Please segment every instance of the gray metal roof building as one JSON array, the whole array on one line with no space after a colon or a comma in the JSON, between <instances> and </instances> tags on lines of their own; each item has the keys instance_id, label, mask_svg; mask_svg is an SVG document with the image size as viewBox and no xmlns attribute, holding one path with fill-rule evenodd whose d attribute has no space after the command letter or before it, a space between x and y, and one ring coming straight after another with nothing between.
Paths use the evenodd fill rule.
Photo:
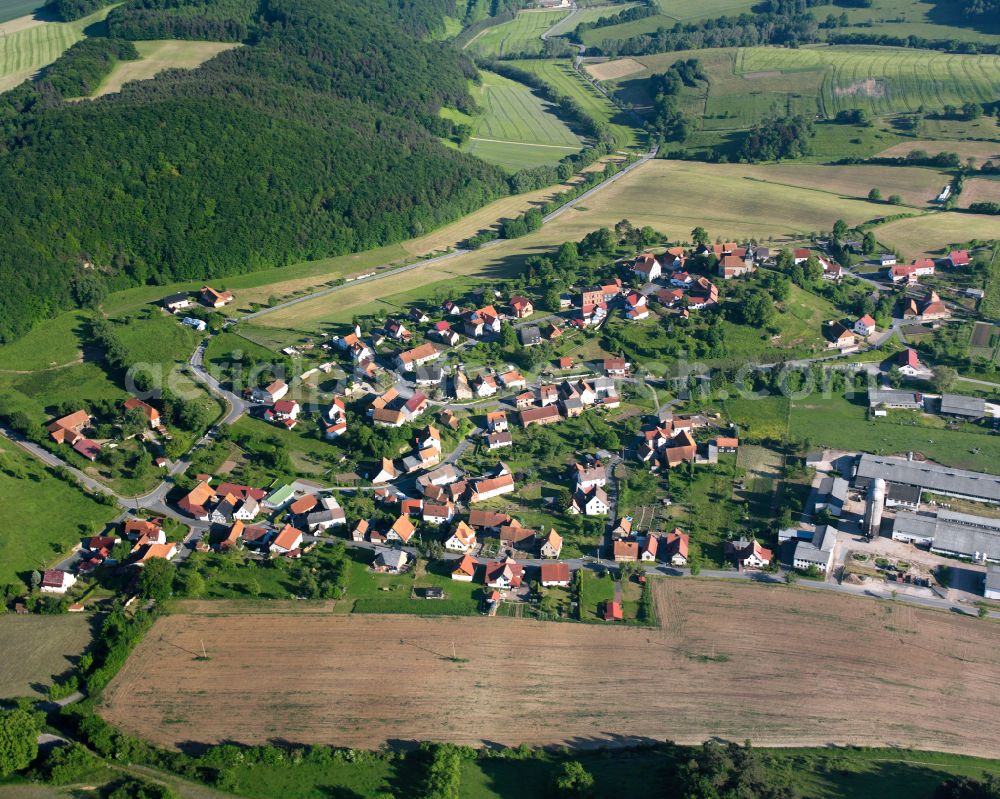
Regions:
<instances>
[{"instance_id":1,"label":"gray metal roof building","mask_svg":"<svg viewBox=\"0 0 1000 799\"><path fill-rule=\"evenodd\" d=\"M1000 562L1000 520L942 511L936 514L924 514L901 512L896 515L892 538L918 544L929 544L932 552L989 561ZM978 519L979 525L973 522Z\"/></svg>"},{"instance_id":2,"label":"gray metal roof building","mask_svg":"<svg viewBox=\"0 0 1000 799\"><path fill-rule=\"evenodd\" d=\"M990 565L987 570L987 573L985 578L984 595L986 599L1000 599L1000 566Z\"/></svg>"},{"instance_id":3,"label":"gray metal roof building","mask_svg":"<svg viewBox=\"0 0 1000 799\"><path fill-rule=\"evenodd\" d=\"M868 393L869 407L884 406L888 408L905 409L923 409L922 397L919 392L905 391L893 389L883 389L871 388Z\"/></svg>"},{"instance_id":4,"label":"gray metal roof building","mask_svg":"<svg viewBox=\"0 0 1000 799\"><path fill-rule=\"evenodd\" d=\"M992 475L947 467L927 462L911 461L901 458L879 456L865 453L860 456L855 477L857 487L865 488L870 480L881 477L888 482L914 486L941 494L1000 503L1000 477Z\"/></svg>"},{"instance_id":5,"label":"gray metal roof building","mask_svg":"<svg viewBox=\"0 0 1000 799\"><path fill-rule=\"evenodd\" d=\"M942 394L941 399L940 412L943 414L978 419L986 415L984 398L952 394Z\"/></svg>"}]
</instances>

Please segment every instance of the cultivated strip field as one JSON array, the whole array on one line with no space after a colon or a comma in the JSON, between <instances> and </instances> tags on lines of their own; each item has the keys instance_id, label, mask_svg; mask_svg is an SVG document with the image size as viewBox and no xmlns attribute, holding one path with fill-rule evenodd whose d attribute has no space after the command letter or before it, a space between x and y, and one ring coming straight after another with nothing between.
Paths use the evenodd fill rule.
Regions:
<instances>
[{"instance_id":1,"label":"cultivated strip field","mask_svg":"<svg viewBox=\"0 0 1000 799\"><path fill-rule=\"evenodd\" d=\"M519 54L541 54L543 45L540 35L569 14L564 10L545 11L527 10L518 13L513 20L487 29L480 35L474 38L465 48L472 54L481 57L498 57Z\"/></svg>"},{"instance_id":2,"label":"cultivated strip field","mask_svg":"<svg viewBox=\"0 0 1000 799\"><path fill-rule=\"evenodd\" d=\"M6 31L0 38L0 91L5 91L23 82L44 67L56 60L65 50L84 37L83 31L90 25L105 18L111 7L106 7L91 15L72 22L41 22L30 16L12 20L0 27Z\"/></svg>"},{"instance_id":3,"label":"cultivated strip field","mask_svg":"<svg viewBox=\"0 0 1000 799\"><path fill-rule=\"evenodd\" d=\"M0 698L30 696L39 693L36 686L50 684L52 680L72 667L76 659L91 641L91 628L88 618L80 614L52 615L47 616L0 614L0 652L5 653L0 659Z\"/></svg>"},{"instance_id":4,"label":"cultivated strip field","mask_svg":"<svg viewBox=\"0 0 1000 799\"><path fill-rule=\"evenodd\" d=\"M630 120L606 97L580 77L573 68L571 59L546 59L544 60L520 60L515 63L516 67L534 73L551 86L560 94L570 97L580 104L586 112L596 119L610 125L615 134L618 147L632 147L638 145L637 133Z\"/></svg>"},{"instance_id":5,"label":"cultivated strip field","mask_svg":"<svg viewBox=\"0 0 1000 799\"><path fill-rule=\"evenodd\" d=\"M35 11L46 4L40 0L0 0L0 23L5 22L30 15Z\"/></svg>"},{"instance_id":6,"label":"cultivated strip field","mask_svg":"<svg viewBox=\"0 0 1000 799\"><path fill-rule=\"evenodd\" d=\"M562 22L551 29L550 36L557 36L569 33L579 24L593 22L605 17L614 16L637 6L636 1L618 4L608 4L579 9L575 15L568 17Z\"/></svg>"},{"instance_id":7,"label":"cultivated strip field","mask_svg":"<svg viewBox=\"0 0 1000 799\"><path fill-rule=\"evenodd\" d=\"M565 744L584 747L649 737L693 744L714 735L764 745L889 745L999 756L1000 739L990 733L1000 712L1000 626L943 613L809 590L731 582L668 580L655 585L662 629L640 629L495 618L432 619L407 616L341 616L318 612L225 615L208 608L200 615L174 615L159 621L108 688L100 712L114 725L164 745L233 740L259 744L269 739L375 748L389 741L446 740L469 744ZM198 661L204 640L210 660Z\"/></svg>"},{"instance_id":8,"label":"cultivated strip field","mask_svg":"<svg viewBox=\"0 0 1000 799\"><path fill-rule=\"evenodd\" d=\"M479 102L484 112L475 119L472 137L466 149L484 160L512 169L555 163L564 157L580 150L583 143L564 123L549 110L551 106L540 99L526 86L493 73L482 71L483 82Z\"/></svg>"},{"instance_id":9,"label":"cultivated strip field","mask_svg":"<svg viewBox=\"0 0 1000 799\"><path fill-rule=\"evenodd\" d=\"M831 118L840 110L862 108L875 115L904 111L916 111L921 105L933 109L969 101L990 102L995 100L1000 80L1000 56L961 55L893 48L863 47L837 47L784 49L764 47L739 49L734 70L738 74L822 70L824 74L820 99L821 111Z\"/></svg>"},{"instance_id":10,"label":"cultivated strip field","mask_svg":"<svg viewBox=\"0 0 1000 799\"><path fill-rule=\"evenodd\" d=\"M135 61L122 61L117 63L111 73L94 94L95 97L120 91L123 85L130 81L150 79L166 69L193 69L222 52L240 46L234 43L170 40L159 40L155 41L139 41L135 44L141 58Z\"/></svg>"}]
</instances>

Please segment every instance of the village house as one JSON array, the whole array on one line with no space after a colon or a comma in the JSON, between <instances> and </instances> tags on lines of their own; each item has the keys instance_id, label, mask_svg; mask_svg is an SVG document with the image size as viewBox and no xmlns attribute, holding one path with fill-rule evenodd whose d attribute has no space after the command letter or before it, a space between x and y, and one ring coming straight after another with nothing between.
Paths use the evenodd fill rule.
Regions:
<instances>
[{"instance_id":1,"label":"village house","mask_svg":"<svg viewBox=\"0 0 1000 799\"><path fill-rule=\"evenodd\" d=\"M745 255L730 254L722 256L719 262L719 274L725 281L748 274L753 273L756 269L753 258Z\"/></svg>"},{"instance_id":2,"label":"village house","mask_svg":"<svg viewBox=\"0 0 1000 799\"><path fill-rule=\"evenodd\" d=\"M486 565L485 583L488 587L502 590L520 587L523 579L523 567L512 559L508 558L502 560L489 560Z\"/></svg>"},{"instance_id":3,"label":"village house","mask_svg":"<svg viewBox=\"0 0 1000 799\"><path fill-rule=\"evenodd\" d=\"M457 400L468 400L473 398L473 394L467 377L464 371L456 370L451 379L453 396Z\"/></svg>"},{"instance_id":4,"label":"village house","mask_svg":"<svg viewBox=\"0 0 1000 799\"><path fill-rule=\"evenodd\" d=\"M470 555L466 555L457 562L457 565L451 573L451 579L463 582L472 582L474 578L476 569L476 563Z\"/></svg>"},{"instance_id":5,"label":"village house","mask_svg":"<svg viewBox=\"0 0 1000 799\"><path fill-rule=\"evenodd\" d=\"M416 368L432 361L440 357L440 352L436 350L433 344L429 342L425 342L417 347L407 351L399 353L396 357L396 366L404 371L412 371Z\"/></svg>"},{"instance_id":6,"label":"village house","mask_svg":"<svg viewBox=\"0 0 1000 799\"><path fill-rule=\"evenodd\" d=\"M839 321L829 321L824 326L823 332L827 343L826 345L828 349L837 349L842 352L844 352L856 349L857 345L855 333Z\"/></svg>"},{"instance_id":7,"label":"village house","mask_svg":"<svg viewBox=\"0 0 1000 799\"><path fill-rule=\"evenodd\" d=\"M514 317L519 319L528 317L534 313L534 307L531 301L522 295L513 295L510 299L509 303Z\"/></svg>"},{"instance_id":8,"label":"village house","mask_svg":"<svg viewBox=\"0 0 1000 799\"><path fill-rule=\"evenodd\" d=\"M415 533L416 529L410 519L407 515L400 515L388 530L385 536L386 540L394 540L399 541L404 544L408 543Z\"/></svg>"},{"instance_id":9,"label":"village house","mask_svg":"<svg viewBox=\"0 0 1000 799\"><path fill-rule=\"evenodd\" d=\"M401 321L388 319L383 328L387 336L397 341L407 341L413 336Z\"/></svg>"},{"instance_id":10,"label":"village house","mask_svg":"<svg viewBox=\"0 0 1000 799\"><path fill-rule=\"evenodd\" d=\"M269 550L272 554L282 555L292 557L297 557L300 552L300 548L303 540L303 532L287 523L278 533L270 545Z\"/></svg>"},{"instance_id":11,"label":"village house","mask_svg":"<svg viewBox=\"0 0 1000 799\"><path fill-rule=\"evenodd\" d=\"M205 285L200 291L202 302L209 307L214 308L219 308L231 303L234 299L234 295L228 291L218 291L212 287Z\"/></svg>"},{"instance_id":12,"label":"village house","mask_svg":"<svg viewBox=\"0 0 1000 799\"><path fill-rule=\"evenodd\" d=\"M525 409L520 412L520 419L522 427L527 428L533 424L545 425L554 423L560 421L562 417L558 407L554 405L549 405L544 407L530 408Z\"/></svg>"},{"instance_id":13,"label":"village house","mask_svg":"<svg viewBox=\"0 0 1000 799\"><path fill-rule=\"evenodd\" d=\"M492 478L478 480L473 482L472 489L472 493L469 500L470 503L484 501L516 490L516 486L512 475L509 472Z\"/></svg>"},{"instance_id":14,"label":"village house","mask_svg":"<svg viewBox=\"0 0 1000 799\"><path fill-rule=\"evenodd\" d=\"M491 432L503 432L509 429L506 411L501 411L487 412L486 417L487 428Z\"/></svg>"},{"instance_id":15,"label":"village house","mask_svg":"<svg viewBox=\"0 0 1000 799\"><path fill-rule=\"evenodd\" d=\"M695 442L689 431L684 428L676 431L662 452L665 464L670 468L695 460L697 447Z\"/></svg>"},{"instance_id":16,"label":"village house","mask_svg":"<svg viewBox=\"0 0 1000 799\"><path fill-rule=\"evenodd\" d=\"M282 380L276 379L266 387L262 388L257 388L252 391L252 399L257 402L263 403L272 404L283 398L287 393L289 389L288 385Z\"/></svg>"},{"instance_id":17,"label":"village house","mask_svg":"<svg viewBox=\"0 0 1000 799\"><path fill-rule=\"evenodd\" d=\"M910 265L896 264L891 266L887 271L887 275L894 284L913 284L918 282L918 278L924 276L931 276L935 274L936 265L934 260L929 258L914 260Z\"/></svg>"},{"instance_id":18,"label":"village house","mask_svg":"<svg viewBox=\"0 0 1000 799\"><path fill-rule=\"evenodd\" d=\"M896 364L903 375L909 377L922 377L927 375L929 371L920 360L915 350L908 347L896 356Z\"/></svg>"},{"instance_id":19,"label":"village house","mask_svg":"<svg viewBox=\"0 0 1000 799\"><path fill-rule=\"evenodd\" d=\"M709 280L705 277L699 277L691 288L688 295L688 308L694 310L698 310L710 307L718 304L719 294L718 288Z\"/></svg>"},{"instance_id":20,"label":"village house","mask_svg":"<svg viewBox=\"0 0 1000 799\"><path fill-rule=\"evenodd\" d=\"M500 512L484 510L471 510L469 516L468 524L476 530L485 531L499 531L500 527L511 524L515 522L508 514Z\"/></svg>"},{"instance_id":21,"label":"village house","mask_svg":"<svg viewBox=\"0 0 1000 799\"><path fill-rule=\"evenodd\" d=\"M570 506L566 511L574 515L581 514L589 516L607 514L609 508L607 495L604 489L596 485L588 489L577 489L572 498Z\"/></svg>"},{"instance_id":22,"label":"village house","mask_svg":"<svg viewBox=\"0 0 1000 799\"><path fill-rule=\"evenodd\" d=\"M460 340L460 335L451 328L448 322L443 320L436 323L428 334L429 335L450 346L454 346L458 344Z\"/></svg>"},{"instance_id":23,"label":"village house","mask_svg":"<svg viewBox=\"0 0 1000 799\"><path fill-rule=\"evenodd\" d=\"M675 528L672 532L663 537L663 547L661 551L661 557L672 565L677 566L687 566L689 549L689 537L687 533L682 532L679 528Z\"/></svg>"},{"instance_id":24,"label":"village house","mask_svg":"<svg viewBox=\"0 0 1000 799\"><path fill-rule=\"evenodd\" d=\"M473 549L477 544L477 539L475 530L468 524L464 521L460 521L453 530L451 535L444 543L445 548L450 551L466 553Z\"/></svg>"},{"instance_id":25,"label":"village house","mask_svg":"<svg viewBox=\"0 0 1000 799\"><path fill-rule=\"evenodd\" d=\"M143 401L135 397L131 397L124 402L123 406L126 412L138 409L141 410L151 428L158 428L161 424L159 411L154 407Z\"/></svg>"},{"instance_id":26,"label":"village house","mask_svg":"<svg viewBox=\"0 0 1000 799\"><path fill-rule=\"evenodd\" d=\"M601 463L597 462L593 464L575 464L572 471L577 489L588 490L595 486L604 487L607 482L606 468Z\"/></svg>"},{"instance_id":27,"label":"village house","mask_svg":"<svg viewBox=\"0 0 1000 799\"><path fill-rule=\"evenodd\" d=\"M335 397L332 401L330 406L325 413L325 419L327 423L324 427L324 437L328 440L333 440L339 437L345 433L347 429L346 407L344 402L340 397Z\"/></svg>"},{"instance_id":28,"label":"village house","mask_svg":"<svg viewBox=\"0 0 1000 799\"><path fill-rule=\"evenodd\" d=\"M450 521L455 516L455 507L451 502L437 503L428 502L424 504L422 511L422 521L426 524L436 525L440 526Z\"/></svg>"},{"instance_id":29,"label":"village house","mask_svg":"<svg viewBox=\"0 0 1000 799\"><path fill-rule=\"evenodd\" d=\"M513 519L512 524L501 526L499 530L499 537L501 546L508 549L513 550L529 551L535 548L538 534L535 530L523 527Z\"/></svg>"},{"instance_id":30,"label":"village house","mask_svg":"<svg viewBox=\"0 0 1000 799\"><path fill-rule=\"evenodd\" d=\"M180 310L190 307L192 303L190 296L186 293L176 293L167 296L161 299L161 304L163 308L172 313L175 313Z\"/></svg>"},{"instance_id":31,"label":"village house","mask_svg":"<svg viewBox=\"0 0 1000 799\"><path fill-rule=\"evenodd\" d=\"M629 516L625 517L621 517L612 531L612 539L615 540L627 538L631 537L633 519Z\"/></svg>"},{"instance_id":32,"label":"village house","mask_svg":"<svg viewBox=\"0 0 1000 799\"><path fill-rule=\"evenodd\" d=\"M499 333L501 328L500 315L492 305L477 310L473 310L462 314L464 329L465 334L471 338L480 338L489 334Z\"/></svg>"},{"instance_id":33,"label":"village house","mask_svg":"<svg viewBox=\"0 0 1000 799\"><path fill-rule=\"evenodd\" d=\"M662 269L660 264L656 257L651 253L645 253L636 258L631 271L644 283L648 283L654 281L662 275Z\"/></svg>"},{"instance_id":34,"label":"village house","mask_svg":"<svg viewBox=\"0 0 1000 799\"><path fill-rule=\"evenodd\" d=\"M381 463L371 478L371 482L374 484L386 483L394 480L398 477L398 473L393 461L386 458L382 458Z\"/></svg>"},{"instance_id":35,"label":"village house","mask_svg":"<svg viewBox=\"0 0 1000 799\"><path fill-rule=\"evenodd\" d=\"M500 375L500 379L503 384L504 388L510 390L523 389L527 387L527 381L521 373L515 370L512 370Z\"/></svg>"},{"instance_id":36,"label":"village house","mask_svg":"<svg viewBox=\"0 0 1000 799\"><path fill-rule=\"evenodd\" d=\"M628 375L630 368L630 363L623 358L619 357L604 358L603 365L603 370L606 376L612 376L623 377Z\"/></svg>"},{"instance_id":37,"label":"village house","mask_svg":"<svg viewBox=\"0 0 1000 799\"><path fill-rule=\"evenodd\" d=\"M639 545L637 541L631 540L617 540L613 542L613 557L616 562L635 562L639 560Z\"/></svg>"},{"instance_id":38,"label":"village house","mask_svg":"<svg viewBox=\"0 0 1000 799\"><path fill-rule=\"evenodd\" d=\"M210 508L214 505L216 498L216 491L206 482L201 482L186 495L178 501L178 508L185 513L195 518L206 521L209 519Z\"/></svg>"},{"instance_id":39,"label":"village house","mask_svg":"<svg viewBox=\"0 0 1000 799\"><path fill-rule=\"evenodd\" d=\"M75 583L77 579L74 575L66 571L55 569L50 569L43 572L39 588L42 593L65 594Z\"/></svg>"},{"instance_id":40,"label":"village house","mask_svg":"<svg viewBox=\"0 0 1000 799\"><path fill-rule=\"evenodd\" d=\"M650 533L643 538L640 543L640 561L647 562L655 562L657 558L657 552L659 544L659 539L656 534Z\"/></svg>"},{"instance_id":41,"label":"village house","mask_svg":"<svg viewBox=\"0 0 1000 799\"><path fill-rule=\"evenodd\" d=\"M82 429L90 424L91 416L86 410L79 410L60 418L49 424L46 429L52 439L59 444L65 443L71 445L83 438Z\"/></svg>"},{"instance_id":42,"label":"village house","mask_svg":"<svg viewBox=\"0 0 1000 799\"><path fill-rule=\"evenodd\" d=\"M483 398L495 395L498 389L495 377L491 375L482 374L477 377L473 383L476 396Z\"/></svg>"},{"instance_id":43,"label":"village house","mask_svg":"<svg viewBox=\"0 0 1000 799\"><path fill-rule=\"evenodd\" d=\"M266 421L284 426L288 429L292 429L296 426L300 409L299 404L294 400L283 399L277 401L263 413Z\"/></svg>"},{"instance_id":44,"label":"village house","mask_svg":"<svg viewBox=\"0 0 1000 799\"><path fill-rule=\"evenodd\" d=\"M748 540L742 538L735 541L726 542L724 548L725 556L730 557L739 569L752 568L759 569L768 566L774 556L771 550L763 547L756 539Z\"/></svg>"},{"instance_id":45,"label":"village house","mask_svg":"<svg viewBox=\"0 0 1000 799\"><path fill-rule=\"evenodd\" d=\"M853 327L853 331L855 334L866 338L874 333L876 329L876 321L868 314L865 315L856 320Z\"/></svg>"},{"instance_id":46,"label":"village house","mask_svg":"<svg viewBox=\"0 0 1000 799\"><path fill-rule=\"evenodd\" d=\"M941 300L939 296L935 291L931 291L926 300L922 304L920 308L920 315L923 320L932 320L944 318L950 316L950 312Z\"/></svg>"},{"instance_id":47,"label":"village house","mask_svg":"<svg viewBox=\"0 0 1000 799\"><path fill-rule=\"evenodd\" d=\"M406 551L381 547L376 547L372 569L377 572L391 574L399 574L404 572L411 561L411 557Z\"/></svg>"},{"instance_id":48,"label":"village house","mask_svg":"<svg viewBox=\"0 0 1000 799\"><path fill-rule=\"evenodd\" d=\"M626 318L632 321L641 321L649 317L650 313L648 306L648 301L646 295L633 291L626 294L625 303Z\"/></svg>"},{"instance_id":49,"label":"village house","mask_svg":"<svg viewBox=\"0 0 1000 799\"><path fill-rule=\"evenodd\" d=\"M969 266L971 262L970 256L967 250L959 250L957 251L951 251L945 259L952 268Z\"/></svg>"},{"instance_id":50,"label":"village house","mask_svg":"<svg viewBox=\"0 0 1000 799\"><path fill-rule=\"evenodd\" d=\"M793 253L794 264L798 265L805 262L811 257L812 253L808 248L796 248Z\"/></svg>"},{"instance_id":51,"label":"village house","mask_svg":"<svg viewBox=\"0 0 1000 799\"><path fill-rule=\"evenodd\" d=\"M513 438L511 432L503 431L505 432L491 433L486 436L487 446L488 450L492 451L503 448L512 447L513 443Z\"/></svg>"},{"instance_id":52,"label":"village house","mask_svg":"<svg viewBox=\"0 0 1000 799\"><path fill-rule=\"evenodd\" d=\"M543 563L540 567L540 580L542 587L568 587L571 581L569 566L567 563Z\"/></svg>"},{"instance_id":53,"label":"village house","mask_svg":"<svg viewBox=\"0 0 1000 799\"><path fill-rule=\"evenodd\" d=\"M550 529L543 540L540 549L540 554L542 558L556 558L560 557L563 541L562 537L553 529Z\"/></svg>"},{"instance_id":54,"label":"village house","mask_svg":"<svg viewBox=\"0 0 1000 799\"><path fill-rule=\"evenodd\" d=\"M536 325L525 325L520 327L518 333L522 346L527 347L538 345L542 343L542 338L540 330Z\"/></svg>"}]
</instances>

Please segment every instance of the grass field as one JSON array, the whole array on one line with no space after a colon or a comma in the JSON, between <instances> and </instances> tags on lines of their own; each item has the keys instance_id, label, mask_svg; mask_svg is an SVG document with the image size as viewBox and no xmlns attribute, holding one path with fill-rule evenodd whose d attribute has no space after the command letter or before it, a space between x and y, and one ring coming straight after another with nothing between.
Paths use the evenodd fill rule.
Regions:
<instances>
[{"instance_id":1,"label":"grass field","mask_svg":"<svg viewBox=\"0 0 1000 799\"><path fill-rule=\"evenodd\" d=\"M473 119L473 135L466 148L468 152L512 171L557 162L562 158L580 150L583 142L551 110L551 106L539 98L526 86L493 73L483 71L477 99L483 111Z\"/></svg>"},{"instance_id":2,"label":"grass field","mask_svg":"<svg viewBox=\"0 0 1000 799\"><path fill-rule=\"evenodd\" d=\"M26 616L6 614L0 616L0 650L10 655L0 658L0 699L43 694L54 679L68 670L91 641L92 633L90 619L82 614Z\"/></svg>"},{"instance_id":3,"label":"grass field","mask_svg":"<svg viewBox=\"0 0 1000 799\"><path fill-rule=\"evenodd\" d=\"M568 12L561 10L549 11L525 10L519 12L513 20L488 28L480 35L474 38L464 49L474 56L486 58L508 56L518 54L538 54L542 52L543 43L540 37L547 29L567 16Z\"/></svg>"},{"instance_id":4,"label":"grass field","mask_svg":"<svg viewBox=\"0 0 1000 799\"><path fill-rule=\"evenodd\" d=\"M105 524L116 515L115 509L97 502L72 484L56 479L35 459L4 438L0 446L0 503L17 513L17 523L0 527L0 585L18 582L29 572L50 566L69 553L82 537L99 533Z\"/></svg>"},{"instance_id":5,"label":"grass field","mask_svg":"<svg viewBox=\"0 0 1000 799\"><path fill-rule=\"evenodd\" d=\"M967 208L974 202L1000 202L1000 176L990 178L973 178L966 180L963 191L958 200L959 206Z\"/></svg>"},{"instance_id":6,"label":"grass field","mask_svg":"<svg viewBox=\"0 0 1000 799\"><path fill-rule=\"evenodd\" d=\"M815 395L792 402L787 435L793 440L810 439L812 445L864 451L884 455L904 455L912 450L944 465L990 473L1000 473L1000 441L985 431L948 430L929 421L925 427L906 423L897 414L871 421L867 420L867 398L861 395L850 401L842 396L823 397Z\"/></svg>"},{"instance_id":7,"label":"grass field","mask_svg":"<svg viewBox=\"0 0 1000 799\"><path fill-rule=\"evenodd\" d=\"M569 59L532 60L528 59L515 62L518 68L534 73L555 89L558 93L572 98L588 113L594 118L609 125L614 133L618 147L636 147L641 145L641 135L632 124L633 120L621 111L609 100L596 89L587 83L575 72Z\"/></svg>"},{"instance_id":8,"label":"grass field","mask_svg":"<svg viewBox=\"0 0 1000 799\"><path fill-rule=\"evenodd\" d=\"M564 241L578 241L593 230L627 218L637 225L649 225L673 239L687 240L693 227L703 224L712 236L779 241L828 228L840 217L852 225L882 215L886 207L862 200L846 199L826 191L766 183L745 178L756 168L743 165L713 165L657 160L640 167L577 207L530 235L379 281L377 293L368 285L346 287L331 294L259 318L256 323L269 327L286 327L304 330L328 321L348 321L353 314L404 307L438 289L448 293L459 290L451 281L489 278L517 274L527 257ZM821 188L826 176L837 171L833 168L815 167L817 184Z\"/></svg>"},{"instance_id":9,"label":"grass field","mask_svg":"<svg viewBox=\"0 0 1000 799\"><path fill-rule=\"evenodd\" d=\"M897 249L907 260L925 254L940 254L949 250L951 244L962 243L975 239L987 240L1000 238L1000 217L965 213L935 213L920 217L898 220L878 227L876 233L879 241Z\"/></svg>"},{"instance_id":10,"label":"grass field","mask_svg":"<svg viewBox=\"0 0 1000 799\"><path fill-rule=\"evenodd\" d=\"M90 15L72 22L53 22L37 20L27 17L5 23L0 28L6 31L0 38L0 91L5 91L19 84L55 60L74 43L84 38L84 30L89 26L104 19L111 8L106 7Z\"/></svg>"},{"instance_id":11,"label":"grass field","mask_svg":"<svg viewBox=\"0 0 1000 799\"><path fill-rule=\"evenodd\" d=\"M993 653L1000 642L1000 627L949 614L802 589L729 582L664 580L654 585L662 629L635 629L497 618L436 619L355 615L336 617L301 604L299 614L223 614L206 602L202 613L164 617L143 641L104 694L100 712L116 726L170 747L182 742L289 740L374 748L387 741L442 739L463 743L565 743L582 748L645 737L695 743L711 736L753 741L755 745L893 745L997 756L1000 743L984 734L998 710L1000 673ZM631 691L637 673L670 681L670 691ZM816 691L804 705L800 693L804 674L838 690ZM495 711L497 695L519 710L517 725ZM276 691L260 691L280 673L294 674ZM210 660L197 659L204 639ZM941 696L947 696L948 712L941 712ZM769 690L757 690L765 674Z\"/></svg>"},{"instance_id":12,"label":"grass field","mask_svg":"<svg viewBox=\"0 0 1000 799\"><path fill-rule=\"evenodd\" d=\"M193 69L222 52L240 45L233 43L226 43L172 40L136 41L136 46L141 58L136 61L128 61L118 62L112 71L94 94L95 97L118 92L126 82L148 79L167 69Z\"/></svg>"},{"instance_id":13,"label":"grass field","mask_svg":"<svg viewBox=\"0 0 1000 799\"><path fill-rule=\"evenodd\" d=\"M733 165L725 171L730 175L777 186L797 187L834 194L846 199L866 199L870 188L879 187L884 198L895 194L900 195L906 205L927 206L950 181L952 176L933 169L909 167L885 167L864 165L832 167L812 164L778 164L774 165Z\"/></svg>"}]
</instances>

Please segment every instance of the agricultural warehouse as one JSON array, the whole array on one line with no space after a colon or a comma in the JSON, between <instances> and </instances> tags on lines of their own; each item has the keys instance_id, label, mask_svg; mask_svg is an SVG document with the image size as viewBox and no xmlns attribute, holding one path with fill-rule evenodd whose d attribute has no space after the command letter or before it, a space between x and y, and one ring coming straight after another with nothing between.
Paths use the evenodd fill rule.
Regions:
<instances>
[{"instance_id":1,"label":"agricultural warehouse","mask_svg":"<svg viewBox=\"0 0 1000 799\"><path fill-rule=\"evenodd\" d=\"M985 579L984 596L988 599L1000 599L1000 566L989 565Z\"/></svg>"},{"instance_id":2,"label":"agricultural warehouse","mask_svg":"<svg viewBox=\"0 0 1000 799\"><path fill-rule=\"evenodd\" d=\"M863 453L860 457L855 475L856 488L865 489L870 480L881 477L889 484L899 484L950 496L1000 504L1000 477L981 473L946 467L931 463Z\"/></svg>"},{"instance_id":3,"label":"agricultural warehouse","mask_svg":"<svg viewBox=\"0 0 1000 799\"><path fill-rule=\"evenodd\" d=\"M941 414L977 420L983 418L986 414L985 402L984 398L944 393L941 397L940 408Z\"/></svg>"},{"instance_id":4,"label":"agricultural warehouse","mask_svg":"<svg viewBox=\"0 0 1000 799\"><path fill-rule=\"evenodd\" d=\"M920 545L928 545L932 552L984 561L1000 562L1000 520L940 510L937 514L926 514L910 512L901 512L896 515L892 535L893 539Z\"/></svg>"},{"instance_id":5,"label":"agricultural warehouse","mask_svg":"<svg viewBox=\"0 0 1000 799\"><path fill-rule=\"evenodd\" d=\"M921 410L923 406L922 395L918 392L889 389L881 389L871 388L868 396L870 408L883 407L889 409L904 409Z\"/></svg>"}]
</instances>

